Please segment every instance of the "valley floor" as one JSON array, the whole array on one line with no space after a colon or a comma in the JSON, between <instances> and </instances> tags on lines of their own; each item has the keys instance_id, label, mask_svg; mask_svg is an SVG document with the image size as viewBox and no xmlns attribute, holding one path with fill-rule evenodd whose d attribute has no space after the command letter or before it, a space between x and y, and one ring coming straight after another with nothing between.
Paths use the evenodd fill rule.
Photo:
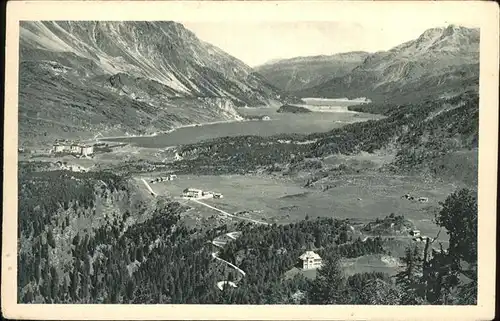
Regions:
<instances>
[{"instance_id":1,"label":"valley floor","mask_svg":"<svg viewBox=\"0 0 500 321\"><path fill-rule=\"evenodd\" d=\"M151 188L158 197L166 197L177 200L193 208L189 213L192 225L202 228L202 220L217 216L226 224L237 224L243 220L280 224L295 223L307 218L326 217L351 220L354 226L359 226L391 214L402 215L412 223L423 235L435 238L440 229L434 222L434 215L439 209L439 204L458 187L452 184L439 183L430 183L419 177L390 175L378 173L364 173L353 175L344 175L324 182L334 186L326 191L316 187L303 187L304 182L297 178L291 178L269 175L235 175L211 176L179 175L175 180L150 184ZM403 256L406 246L414 242L411 236L406 234L399 236L390 235L384 238L395 238L387 244L390 255L368 255L353 259L343 259L343 267L347 275L364 272L386 272L393 276L400 269L399 258ZM199 202L186 200L180 196L185 188L194 188L222 193L223 199L204 199ZM448 240L445 231L441 231L434 245L436 249L441 242L446 249ZM428 198L428 202L411 201L401 198L405 194ZM363 240L371 236L356 229L352 236ZM147 180L154 179L156 175L138 176ZM231 214L233 218L221 213L218 210ZM315 272L306 272L312 276ZM290 271L292 274L303 273Z\"/></svg>"},{"instance_id":2,"label":"valley floor","mask_svg":"<svg viewBox=\"0 0 500 321\"><path fill-rule=\"evenodd\" d=\"M316 184L328 184L334 186L325 191L315 187L307 188L300 185L301 180L269 175L235 175L211 176L179 175L175 180L151 184L151 188L159 195L167 196L179 200L184 188L196 188L206 191L220 192L225 196L221 199L207 199L202 201L228 212L272 223L284 224L299 221L309 217L330 217L342 219L347 218L359 221L368 221L391 214L402 215L411 220L426 235L435 235L438 230L433 221L434 215L442 201L458 187L454 184L438 183L430 183L419 177L392 175L376 173L365 173L326 179ZM405 194L428 198L428 202L409 201L401 198ZM139 176L154 179L155 175Z\"/></svg>"}]
</instances>

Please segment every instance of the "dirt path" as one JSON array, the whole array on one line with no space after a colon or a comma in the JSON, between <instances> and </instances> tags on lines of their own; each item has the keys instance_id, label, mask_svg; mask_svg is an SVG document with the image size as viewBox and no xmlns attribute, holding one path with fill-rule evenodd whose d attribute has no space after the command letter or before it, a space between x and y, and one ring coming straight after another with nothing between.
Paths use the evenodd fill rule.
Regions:
<instances>
[{"instance_id":1,"label":"dirt path","mask_svg":"<svg viewBox=\"0 0 500 321\"><path fill-rule=\"evenodd\" d=\"M211 243L216 246L220 248L221 248L225 247L223 246L227 244L226 242L216 241L214 239Z\"/></svg>"},{"instance_id":2,"label":"dirt path","mask_svg":"<svg viewBox=\"0 0 500 321\"><path fill-rule=\"evenodd\" d=\"M194 202L212 209L221 213L224 215L235 218L243 220L245 220L260 224L269 225L269 223L264 222L248 218L245 218L234 215L222 210L210 205L200 201L196 199L189 199Z\"/></svg>"},{"instance_id":3,"label":"dirt path","mask_svg":"<svg viewBox=\"0 0 500 321\"><path fill-rule=\"evenodd\" d=\"M235 265L217 256L217 252L213 252L212 255L213 258L217 260L221 261L228 265L239 272L242 276L246 276L246 272L245 272L241 269Z\"/></svg>"},{"instance_id":4,"label":"dirt path","mask_svg":"<svg viewBox=\"0 0 500 321\"><path fill-rule=\"evenodd\" d=\"M156 197L157 196L159 195L155 192L153 190L151 187L144 178L140 179L142 180L148 190L152 195Z\"/></svg>"},{"instance_id":5,"label":"dirt path","mask_svg":"<svg viewBox=\"0 0 500 321\"><path fill-rule=\"evenodd\" d=\"M236 270L241 276L241 277L245 277L247 273L232 263L229 262L223 259L218 256L218 252L212 252L211 254L214 259L219 261L223 263ZM233 287L237 287L237 282L239 281L233 281L224 280L217 282L217 287L221 290L223 290L224 285L229 285ZM223 241L218 241L216 237L211 243L215 246L219 248L224 248L224 246L228 243ZM229 233L224 234L233 240L237 239L236 234L239 234L239 232L231 232Z\"/></svg>"},{"instance_id":6,"label":"dirt path","mask_svg":"<svg viewBox=\"0 0 500 321\"><path fill-rule=\"evenodd\" d=\"M234 235L240 233L238 232L231 232L226 234L226 235L232 239L235 240L237 239L237 236Z\"/></svg>"}]
</instances>

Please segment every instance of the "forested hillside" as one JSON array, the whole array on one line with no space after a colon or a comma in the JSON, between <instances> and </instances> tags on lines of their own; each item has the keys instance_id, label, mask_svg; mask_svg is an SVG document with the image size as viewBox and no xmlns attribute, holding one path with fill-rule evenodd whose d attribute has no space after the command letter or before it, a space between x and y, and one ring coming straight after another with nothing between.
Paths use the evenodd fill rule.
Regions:
<instances>
[{"instance_id":1,"label":"forested hillside","mask_svg":"<svg viewBox=\"0 0 500 321\"><path fill-rule=\"evenodd\" d=\"M411 247L402 259L405 263L395 281L383 273L362 273L346 276L340 266L340 260L374 254L389 255L391 238L376 237L363 240L356 238L349 227L349 221L330 218L319 218L290 224L261 226L243 222L211 228L191 228L181 222L180 216L187 208L174 201L157 202L152 213L141 220L137 219L144 210L141 206L132 206L127 209L115 207L114 215L103 217L99 224L91 224L82 230L82 219L97 208L103 197L113 198L111 203L116 204L121 200L114 193L128 193L126 179L111 174L99 173L75 175L64 172L41 172L23 171L21 175L20 251L18 293L20 302L56 303L215 303L264 304L328 304L332 303L361 304L440 304L447 303L464 304L474 302L478 286L475 281L477 258L477 210L475 193L465 190L457 191L446 200L436 218L437 224L445 228L450 237L450 245L446 251L425 246ZM241 236L221 250L219 256L237 265L246 272L236 288L225 287L221 292L215 285L221 279L236 279L236 272L214 259L213 254L219 250L210 243L215 238L230 231L239 231ZM300 274L286 278L287 270L293 269L300 254L309 249L317 251L326 261L314 281ZM55 177L63 182L62 187L69 192L47 196L47 186ZM63 216L71 211L70 207L76 207L77 215ZM96 174L104 187L95 188ZM457 221L468 223L456 225Z\"/></svg>"},{"instance_id":2,"label":"forested hillside","mask_svg":"<svg viewBox=\"0 0 500 321\"><path fill-rule=\"evenodd\" d=\"M419 102L399 105L381 104L371 104L349 107L353 110L383 114L387 117L380 120L354 123L328 132L308 135L282 135L270 137L247 136L229 137L183 146L179 152L187 158L174 164L179 171L203 173L238 173L263 169L283 169L295 166L308 158L319 158L338 153L348 155L352 155L362 151L371 153L390 146L395 150L395 158L387 169L395 172L406 173L424 172L438 177L441 171L445 171L443 177L449 174L451 170L443 160L453 152L459 157L464 151L476 149L478 145L479 113L479 98L476 89L448 98L440 98L427 99ZM457 178L472 184L478 180L473 170L471 175ZM466 166L476 167L474 158Z\"/></svg>"}]
</instances>

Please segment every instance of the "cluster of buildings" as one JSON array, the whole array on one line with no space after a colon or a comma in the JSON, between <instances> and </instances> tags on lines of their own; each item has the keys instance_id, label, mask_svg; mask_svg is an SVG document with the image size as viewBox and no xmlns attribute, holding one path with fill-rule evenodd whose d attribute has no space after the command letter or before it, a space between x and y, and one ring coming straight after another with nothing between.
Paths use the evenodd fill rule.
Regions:
<instances>
[{"instance_id":1,"label":"cluster of buildings","mask_svg":"<svg viewBox=\"0 0 500 321\"><path fill-rule=\"evenodd\" d=\"M155 179L150 180L150 183L156 183L166 181L171 181L177 178L177 175L173 174L168 175L163 177L158 177Z\"/></svg>"},{"instance_id":2,"label":"cluster of buildings","mask_svg":"<svg viewBox=\"0 0 500 321\"><path fill-rule=\"evenodd\" d=\"M62 141L54 143L52 151L57 154L60 153L69 153L78 156L88 156L93 155L94 151L94 147L92 145L77 143L72 143L64 141Z\"/></svg>"},{"instance_id":3,"label":"cluster of buildings","mask_svg":"<svg viewBox=\"0 0 500 321\"><path fill-rule=\"evenodd\" d=\"M428 202L428 198L426 197L419 197L417 198L409 194L405 194L400 198L412 201L416 200L420 202L424 203Z\"/></svg>"},{"instance_id":4,"label":"cluster of buildings","mask_svg":"<svg viewBox=\"0 0 500 321\"><path fill-rule=\"evenodd\" d=\"M68 170L74 172L88 172L88 169L82 166L78 165L66 164L68 163L64 162L59 161L55 163L57 167L58 167L62 170Z\"/></svg>"},{"instance_id":5,"label":"cluster of buildings","mask_svg":"<svg viewBox=\"0 0 500 321\"><path fill-rule=\"evenodd\" d=\"M190 188L185 188L182 193L182 197L189 198L213 198L218 199L223 198L223 194L209 191L204 191L200 189Z\"/></svg>"}]
</instances>

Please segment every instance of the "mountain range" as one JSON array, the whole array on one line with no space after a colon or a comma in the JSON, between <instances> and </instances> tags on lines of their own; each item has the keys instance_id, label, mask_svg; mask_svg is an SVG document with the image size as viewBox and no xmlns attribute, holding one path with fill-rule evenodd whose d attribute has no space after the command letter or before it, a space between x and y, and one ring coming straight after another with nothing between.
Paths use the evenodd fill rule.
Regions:
<instances>
[{"instance_id":1,"label":"mountain range","mask_svg":"<svg viewBox=\"0 0 500 321\"><path fill-rule=\"evenodd\" d=\"M290 92L312 87L319 85L335 77L343 76L349 73L363 62L370 53L364 52L350 52L331 55L326 55L306 57L300 57L274 61L257 67L254 69L277 87L283 90Z\"/></svg>"},{"instance_id":2,"label":"mountain range","mask_svg":"<svg viewBox=\"0 0 500 321\"><path fill-rule=\"evenodd\" d=\"M366 97L375 102L412 102L431 95L450 96L465 90L478 87L479 73L479 30L451 25L445 28L434 28L426 31L419 37L388 50L374 53L354 52L326 56L302 57L272 62L253 69L220 49L197 38L195 34L175 22L28 21L20 24L19 103L19 136L21 145L32 144L57 138L90 138L97 135L108 136L134 134L150 134L189 124L240 119L237 107L268 105L277 101L284 103L297 101L296 97L309 97L348 98Z\"/></svg>"},{"instance_id":3,"label":"mountain range","mask_svg":"<svg viewBox=\"0 0 500 321\"><path fill-rule=\"evenodd\" d=\"M288 60L280 61L257 68L276 86L291 91L299 97L317 97L334 98L347 97L351 98L360 97L367 97L374 101L395 101L408 102L426 95L437 94L441 95L452 94L472 86L477 86L479 78L479 47L480 33L478 29L472 29L453 25L441 28L434 28L427 30L416 39L404 43L389 50L368 54L355 66L357 60L351 60L351 71L341 70L336 72L328 69L325 57L318 57L300 58L308 63L301 64L300 75L315 74L316 79L307 81L303 82L303 86L298 86L296 81L293 86L285 85L281 79L297 79L298 69L280 67L288 64ZM359 58L364 57L356 52L342 55L354 55ZM311 86L317 79L322 79L327 81L319 80L319 84ZM267 74L269 70L274 70L271 77ZM325 71L320 73L318 69Z\"/></svg>"},{"instance_id":4,"label":"mountain range","mask_svg":"<svg viewBox=\"0 0 500 321\"><path fill-rule=\"evenodd\" d=\"M20 139L23 143L63 134L67 136L86 136L90 133L113 134L141 134L170 129L179 125L240 118L235 107L264 105L283 97L282 93L244 63L213 46L198 39L192 32L175 22L154 22L40 21L28 21L20 24L19 107Z\"/></svg>"}]
</instances>

